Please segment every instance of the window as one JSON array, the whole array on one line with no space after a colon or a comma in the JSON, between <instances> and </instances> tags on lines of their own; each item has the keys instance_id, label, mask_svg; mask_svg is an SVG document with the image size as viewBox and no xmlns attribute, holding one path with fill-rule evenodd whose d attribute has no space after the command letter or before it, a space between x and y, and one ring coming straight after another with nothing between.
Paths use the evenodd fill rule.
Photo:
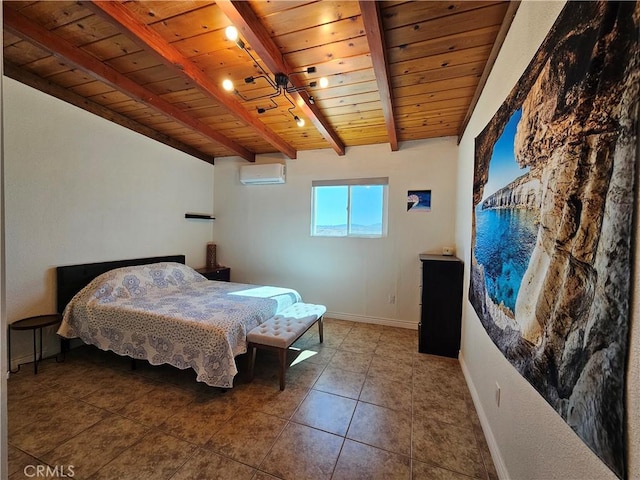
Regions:
<instances>
[{"instance_id":1,"label":"window","mask_svg":"<svg viewBox=\"0 0 640 480\"><path fill-rule=\"evenodd\" d=\"M312 181L312 215L311 236L340 237L379 237L386 236L387 230L387 198L388 178Z\"/></svg>"}]
</instances>

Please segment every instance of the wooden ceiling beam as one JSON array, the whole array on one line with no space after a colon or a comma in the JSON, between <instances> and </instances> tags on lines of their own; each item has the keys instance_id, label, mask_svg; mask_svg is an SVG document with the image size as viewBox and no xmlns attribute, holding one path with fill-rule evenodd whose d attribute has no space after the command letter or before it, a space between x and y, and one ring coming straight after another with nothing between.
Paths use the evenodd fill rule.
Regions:
<instances>
[{"instance_id":1,"label":"wooden ceiling beam","mask_svg":"<svg viewBox=\"0 0 640 480\"><path fill-rule=\"evenodd\" d=\"M359 3L366 35L370 51L384 117L389 139L390 146L392 151L398 151L398 139L395 119L391 84L382 21L379 9L379 2L361 0Z\"/></svg>"},{"instance_id":2,"label":"wooden ceiling beam","mask_svg":"<svg viewBox=\"0 0 640 480\"><path fill-rule=\"evenodd\" d=\"M213 165L215 159L210 155L206 154L195 148L178 141L165 134L151 128L97 103L87 99L82 96L17 66L5 60L3 73L8 77L91 113L173 148Z\"/></svg>"},{"instance_id":3,"label":"wooden ceiling beam","mask_svg":"<svg viewBox=\"0 0 640 480\"><path fill-rule=\"evenodd\" d=\"M255 161L255 154L228 138L220 134L216 130L192 117L155 94L134 82L127 77L49 31L12 9L7 7L5 2L3 6L4 28L27 41L35 43L41 48L74 67L139 101L161 113L190 128L195 129L204 136L228 149L236 154L249 161Z\"/></svg>"},{"instance_id":4,"label":"wooden ceiling beam","mask_svg":"<svg viewBox=\"0 0 640 480\"><path fill-rule=\"evenodd\" d=\"M124 4L111 1L91 1L88 5L91 10L117 25L122 29L122 33L128 36L132 35L148 49L157 55L163 63L171 67L193 82L204 92L225 108L233 115L255 131L280 152L292 159L296 159L297 151L258 119L254 118L246 108L232 96L217 85L207 76L205 72L150 27L140 22L135 18Z\"/></svg>"},{"instance_id":5,"label":"wooden ceiling beam","mask_svg":"<svg viewBox=\"0 0 640 480\"><path fill-rule=\"evenodd\" d=\"M277 46L260 20L252 9L250 3L245 1L220 0L215 3L230 20L249 44L257 55L264 63L267 69L274 73L284 73L289 75L293 70L288 64ZM304 113L323 137L339 155L345 155L345 145L322 113L318 106L310 101L308 94L293 93L292 96L296 104ZM295 88L304 88L303 83L294 76L290 76L289 81Z\"/></svg>"}]
</instances>

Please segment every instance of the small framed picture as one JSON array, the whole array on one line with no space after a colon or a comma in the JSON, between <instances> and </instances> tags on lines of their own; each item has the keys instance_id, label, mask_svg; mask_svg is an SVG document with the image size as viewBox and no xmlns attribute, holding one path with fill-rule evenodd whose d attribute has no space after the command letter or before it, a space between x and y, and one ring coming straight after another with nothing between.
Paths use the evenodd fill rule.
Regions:
<instances>
[{"instance_id":1,"label":"small framed picture","mask_svg":"<svg viewBox=\"0 0 640 480\"><path fill-rule=\"evenodd\" d=\"M431 209L431 190L409 190L407 200L407 211L412 212L429 212Z\"/></svg>"}]
</instances>

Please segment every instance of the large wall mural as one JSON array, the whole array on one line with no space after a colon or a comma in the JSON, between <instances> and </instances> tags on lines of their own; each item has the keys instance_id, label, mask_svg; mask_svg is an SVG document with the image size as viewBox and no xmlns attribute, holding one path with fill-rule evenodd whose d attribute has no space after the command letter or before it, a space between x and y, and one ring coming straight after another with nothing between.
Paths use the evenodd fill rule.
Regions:
<instances>
[{"instance_id":1,"label":"large wall mural","mask_svg":"<svg viewBox=\"0 0 640 480\"><path fill-rule=\"evenodd\" d=\"M620 478L625 478L625 381L630 317L631 245L634 211L634 184L638 159L638 104L640 95L639 6L636 2L568 2L523 76L488 125L476 139L472 257L470 300L489 336L505 356L611 470Z\"/></svg>"}]
</instances>

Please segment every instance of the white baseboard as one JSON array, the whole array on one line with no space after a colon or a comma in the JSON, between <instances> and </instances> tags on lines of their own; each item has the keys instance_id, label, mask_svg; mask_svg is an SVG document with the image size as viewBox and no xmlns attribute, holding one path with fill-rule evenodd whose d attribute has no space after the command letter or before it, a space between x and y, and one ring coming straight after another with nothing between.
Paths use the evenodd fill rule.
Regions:
<instances>
[{"instance_id":1,"label":"white baseboard","mask_svg":"<svg viewBox=\"0 0 640 480\"><path fill-rule=\"evenodd\" d=\"M494 436L490 427L489 422L483 409L476 389L471 379L470 373L466 365L462 351L459 352L459 361L469 390L481 424L491 455L495 467L500 480L508 480L509 477L507 469L498 447Z\"/></svg>"},{"instance_id":2,"label":"white baseboard","mask_svg":"<svg viewBox=\"0 0 640 480\"><path fill-rule=\"evenodd\" d=\"M360 315L326 311L325 316L327 318L364 323L375 324L393 327L405 328L415 330L417 330L418 326L416 322L412 322L404 320L392 319L380 317L376 317Z\"/></svg>"},{"instance_id":3,"label":"white baseboard","mask_svg":"<svg viewBox=\"0 0 640 480\"><path fill-rule=\"evenodd\" d=\"M17 357L10 358L10 363L9 370L15 370L21 364L21 369L25 368L29 368L33 369L33 355L31 352L30 354ZM48 355L46 347L44 350L44 357L45 359ZM23 365L28 364L30 365Z\"/></svg>"},{"instance_id":4,"label":"white baseboard","mask_svg":"<svg viewBox=\"0 0 640 480\"><path fill-rule=\"evenodd\" d=\"M33 369L33 352L29 352L28 354L24 354L19 356L13 356L10 360L9 370L13 370L17 369L19 364L21 366L21 370L25 368L29 368ZM47 348L47 346L43 346L43 360L60 354L60 348L55 349L53 348ZM10 373L11 372L7 372L7 379ZM38 350L38 357L40 356Z\"/></svg>"}]
</instances>

